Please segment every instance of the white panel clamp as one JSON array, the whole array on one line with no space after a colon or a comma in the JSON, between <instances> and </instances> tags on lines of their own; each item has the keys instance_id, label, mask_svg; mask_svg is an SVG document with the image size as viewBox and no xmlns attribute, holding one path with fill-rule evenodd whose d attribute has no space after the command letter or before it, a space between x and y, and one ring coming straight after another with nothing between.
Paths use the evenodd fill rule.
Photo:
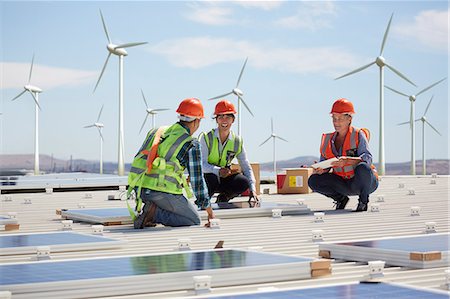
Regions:
<instances>
[{"instance_id":1,"label":"white panel clamp","mask_svg":"<svg viewBox=\"0 0 450 299\"><path fill-rule=\"evenodd\" d=\"M369 270L369 278L371 279L384 277L383 270L385 265L385 261L370 261L368 262Z\"/></svg>"},{"instance_id":2,"label":"white panel clamp","mask_svg":"<svg viewBox=\"0 0 450 299\"><path fill-rule=\"evenodd\" d=\"M178 250L182 251L183 250L191 250L191 239L189 238L182 238L178 239Z\"/></svg>"},{"instance_id":3,"label":"white panel clamp","mask_svg":"<svg viewBox=\"0 0 450 299\"><path fill-rule=\"evenodd\" d=\"M78 203L78 208L82 209L85 208L85 204L83 203Z\"/></svg>"},{"instance_id":4,"label":"white panel clamp","mask_svg":"<svg viewBox=\"0 0 450 299\"><path fill-rule=\"evenodd\" d=\"M318 242L323 241L323 230L312 230L312 241L314 242Z\"/></svg>"},{"instance_id":5,"label":"white panel clamp","mask_svg":"<svg viewBox=\"0 0 450 299\"><path fill-rule=\"evenodd\" d=\"M62 230L72 230L73 220L63 220L61 221L62 225Z\"/></svg>"},{"instance_id":6,"label":"white panel clamp","mask_svg":"<svg viewBox=\"0 0 450 299\"><path fill-rule=\"evenodd\" d=\"M39 260L47 260L51 259L50 254L50 246L38 246L36 249L36 259Z\"/></svg>"},{"instance_id":7,"label":"white panel clamp","mask_svg":"<svg viewBox=\"0 0 450 299\"><path fill-rule=\"evenodd\" d=\"M92 230L92 233L98 235L103 235L104 226L100 224L101 225L93 225L91 226Z\"/></svg>"},{"instance_id":8,"label":"white panel clamp","mask_svg":"<svg viewBox=\"0 0 450 299\"><path fill-rule=\"evenodd\" d=\"M87 191L84 195L84 198L88 199L89 197L89 199L92 198L93 198L93 197L92 193L88 192Z\"/></svg>"},{"instance_id":9,"label":"white panel clamp","mask_svg":"<svg viewBox=\"0 0 450 299\"><path fill-rule=\"evenodd\" d=\"M220 227L220 219L216 218L212 219L211 218L209 222L210 224L210 228L213 229L219 229Z\"/></svg>"},{"instance_id":10,"label":"white panel clamp","mask_svg":"<svg viewBox=\"0 0 450 299\"><path fill-rule=\"evenodd\" d=\"M415 195L415 190L413 188L409 188L411 189L408 189L408 195Z\"/></svg>"},{"instance_id":11,"label":"white panel clamp","mask_svg":"<svg viewBox=\"0 0 450 299\"><path fill-rule=\"evenodd\" d=\"M437 173L431 173L431 177L433 178L437 178Z\"/></svg>"},{"instance_id":12,"label":"white panel clamp","mask_svg":"<svg viewBox=\"0 0 450 299\"><path fill-rule=\"evenodd\" d=\"M264 188L263 190L263 194L270 194L270 189L268 188Z\"/></svg>"},{"instance_id":13,"label":"white panel clamp","mask_svg":"<svg viewBox=\"0 0 450 299\"><path fill-rule=\"evenodd\" d=\"M425 225L425 233L435 233L436 231L436 222L426 222Z\"/></svg>"},{"instance_id":14,"label":"white panel clamp","mask_svg":"<svg viewBox=\"0 0 450 299\"><path fill-rule=\"evenodd\" d=\"M410 215L413 216L420 216L420 212L421 208L420 206L412 206L410 209Z\"/></svg>"},{"instance_id":15,"label":"white panel clamp","mask_svg":"<svg viewBox=\"0 0 450 299\"><path fill-rule=\"evenodd\" d=\"M405 187L404 183L399 183L398 186L398 188L404 188Z\"/></svg>"},{"instance_id":16,"label":"white panel clamp","mask_svg":"<svg viewBox=\"0 0 450 299\"><path fill-rule=\"evenodd\" d=\"M385 202L384 195L378 195L377 198L377 202Z\"/></svg>"},{"instance_id":17,"label":"white panel clamp","mask_svg":"<svg viewBox=\"0 0 450 299\"><path fill-rule=\"evenodd\" d=\"M370 207L370 211L373 212L379 212L380 210L380 205L376 203L372 203Z\"/></svg>"},{"instance_id":18,"label":"white panel clamp","mask_svg":"<svg viewBox=\"0 0 450 299\"><path fill-rule=\"evenodd\" d=\"M194 285L194 289L197 295L198 294L202 294L209 293L211 290L211 276L207 275L203 275L199 276L195 276L193 277Z\"/></svg>"},{"instance_id":19,"label":"white panel clamp","mask_svg":"<svg viewBox=\"0 0 450 299\"><path fill-rule=\"evenodd\" d=\"M125 192L127 190L126 187L127 186L121 185L119 187L119 191L121 192Z\"/></svg>"},{"instance_id":20,"label":"white panel clamp","mask_svg":"<svg viewBox=\"0 0 450 299\"><path fill-rule=\"evenodd\" d=\"M298 205L303 206L305 205L305 200L303 199L296 199L296 203L297 201Z\"/></svg>"},{"instance_id":21,"label":"white panel clamp","mask_svg":"<svg viewBox=\"0 0 450 299\"><path fill-rule=\"evenodd\" d=\"M282 218L282 209L272 209L272 217L275 218Z\"/></svg>"},{"instance_id":22,"label":"white panel clamp","mask_svg":"<svg viewBox=\"0 0 450 299\"><path fill-rule=\"evenodd\" d=\"M11 202L12 200L12 196L10 195L6 195L2 196L2 201L5 202Z\"/></svg>"},{"instance_id":23,"label":"white panel clamp","mask_svg":"<svg viewBox=\"0 0 450 299\"><path fill-rule=\"evenodd\" d=\"M436 179L431 179L430 184L436 184Z\"/></svg>"},{"instance_id":24,"label":"white panel clamp","mask_svg":"<svg viewBox=\"0 0 450 299\"><path fill-rule=\"evenodd\" d=\"M49 187L45 188L45 190L46 194L52 194L53 192L53 188Z\"/></svg>"},{"instance_id":25,"label":"white panel clamp","mask_svg":"<svg viewBox=\"0 0 450 299\"><path fill-rule=\"evenodd\" d=\"M315 216L314 222L324 222L324 217L325 213L323 212L315 212L314 214L314 218Z\"/></svg>"},{"instance_id":26,"label":"white panel clamp","mask_svg":"<svg viewBox=\"0 0 450 299\"><path fill-rule=\"evenodd\" d=\"M27 197L25 198L24 199L24 204L32 204L31 198Z\"/></svg>"},{"instance_id":27,"label":"white panel clamp","mask_svg":"<svg viewBox=\"0 0 450 299\"><path fill-rule=\"evenodd\" d=\"M16 219L17 217L17 212L8 212L7 214L10 219Z\"/></svg>"}]
</instances>

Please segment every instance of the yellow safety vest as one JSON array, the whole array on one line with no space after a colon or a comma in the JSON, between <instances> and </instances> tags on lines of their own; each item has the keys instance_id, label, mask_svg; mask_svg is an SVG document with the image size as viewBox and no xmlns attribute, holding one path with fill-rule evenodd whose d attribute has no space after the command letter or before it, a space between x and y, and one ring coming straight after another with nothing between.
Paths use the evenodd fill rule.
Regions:
<instances>
[{"instance_id":1,"label":"yellow safety vest","mask_svg":"<svg viewBox=\"0 0 450 299\"><path fill-rule=\"evenodd\" d=\"M214 165L222 167L230 166L232 161L234 157L238 156L242 151L242 139L238 136L231 132L232 138L227 140L226 144L221 153L219 151L219 138L214 137L216 128L207 133L203 133L203 137L205 141L208 148L208 163Z\"/></svg>"}]
</instances>

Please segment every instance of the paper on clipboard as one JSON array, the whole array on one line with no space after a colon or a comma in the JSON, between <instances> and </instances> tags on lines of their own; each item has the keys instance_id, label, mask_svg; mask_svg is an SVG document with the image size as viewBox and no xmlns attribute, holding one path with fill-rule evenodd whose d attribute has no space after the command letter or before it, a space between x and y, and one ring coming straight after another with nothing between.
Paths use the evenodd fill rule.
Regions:
<instances>
[{"instance_id":1,"label":"paper on clipboard","mask_svg":"<svg viewBox=\"0 0 450 299\"><path fill-rule=\"evenodd\" d=\"M335 157L333 158L316 163L311 165L312 168L320 168L324 169L332 167L331 164L331 163L339 160L339 159Z\"/></svg>"}]
</instances>

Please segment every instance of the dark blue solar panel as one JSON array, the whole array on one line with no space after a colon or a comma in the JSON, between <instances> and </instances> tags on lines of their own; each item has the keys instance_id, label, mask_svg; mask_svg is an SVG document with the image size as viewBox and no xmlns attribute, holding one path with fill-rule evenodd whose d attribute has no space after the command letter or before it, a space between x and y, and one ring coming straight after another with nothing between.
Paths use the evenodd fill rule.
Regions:
<instances>
[{"instance_id":1,"label":"dark blue solar panel","mask_svg":"<svg viewBox=\"0 0 450 299\"><path fill-rule=\"evenodd\" d=\"M59 245L70 244L87 243L110 242L115 240L99 236L87 235L70 232L64 232L60 233L45 233L35 234L13 235L8 235L0 236L0 248L4 249L7 248L19 247L38 246L45 246Z\"/></svg>"},{"instance_id":2,"label":"dark blue solar panel","mask_svg":"<svg viewBox=\"0 0 450 299\"><path fill-rule=\"evenodd\" d=\"M263 202L257 202L239 201L239 202L217 203L215 203L211 204L213 210L234 209L247 208L280 208L288 206L291 207L299 207L299 205L279 204L275 203Z\"/></svg>"},{"instance_id":3,"label":"dark blue solar panel","mask_svg":"<svg viewBox=\"0 0 450 299\"><path fill-rule=\"evenodd\" d=\"M344 245L375 248L381 249L396 250L412 252L446 251L450 250L449 249L449 243L450 239L448 234L442 235L429 234L429 235L409 237L404 238L380 240L365 241L359 242L337 243L340 245Z\"/></svg>"},{"instance_id":4,"label":"dark blue solar panel","mask_svg":"<svg viewBox=\"0 0 450 299\"><path fill-rule=\"evenodd\" d=\"M274 255L256 252L248 252L236 250L217 250L219 251L196 252L190 252L151 256L123 257L88 260L31 263L11 265L0 265L0 286L15 284L38 283L57 281L67 281L83 279L108 278L137 275L192 271L199 270L217 269L264 265L281 264L311 261L313 259Z\"/></svg>"},{"instance_id":5,"label":"dark blue solar panel","mask_svg":"<svg viewBox=\"0 0 450 299\"><path fill-rule=\"evenodd\" d=\"M9 217L4 216L0 216L0 220L11 220L11 218Z\"/></svg>"},{"instance_id":6,"label":"dark blue solar panel","mask_svg":"<svg viewBox=\"0 0 450 299\"><path fill-rule=\"evenodd\" d=\"M71 209L66 211L75 214L81 214L86 216L103 217L107 218L114 217L130 217L129 212L127 208L108 208L104 209Z\"/></svg>"},{"instance_id":7,"label":"dark blue solar panel","mask_svg":"<svg viewBox=\"0 0 450 299\"><path fill-rule=\"evenodd\" d=\"M401 299L441 299L448 298L448 295L435 292L410 288L401 286L382 283L362 283L358 284L344 285L337 286L314 288L285 291L278 291L263 293L251 294L243 295L223 296L216 298L227 299L282 299L280 298L291 299L301 298L304 299L309 298L326 299L355 299L359 298L370 299L386 299L390 298Z\"/></svg>"}]
</instances>

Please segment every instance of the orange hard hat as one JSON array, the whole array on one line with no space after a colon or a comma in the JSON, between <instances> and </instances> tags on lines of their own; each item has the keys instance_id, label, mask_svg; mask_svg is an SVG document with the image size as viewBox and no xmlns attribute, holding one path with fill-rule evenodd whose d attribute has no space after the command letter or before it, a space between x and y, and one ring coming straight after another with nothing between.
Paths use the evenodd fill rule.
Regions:
<instances>
[{"instance_id":1,"label":"orange hard hat","mask_svg":"<svg viewBox=\"0 0 450 299\"><path fill-rule=\"evenodd\" d=\"M330 113L347 114L355 114L353 103L348 100L344 98L342 98L335 101L332 107L332 109Z\"/></svg>"},{"instance_id":2,"label":"orange hard hat","mask_svg":"<svg viewBox=\"0 0 450 299\"><path fill-rule=\"evenodd\" d=\"M216 104L214 114L215 116L223 114L235 114L237 113L233 104L229 101L224 99L220 101Z\"/></svg>"},{"instance_id":3,"label":"orange hard hat","mask_svg":"<svg viewBox=\"0 0 450 299\"><path fill-rule=\"evenodd\" d=\"M203 106L198 98L187 98L182 101L179 106L176 112L181 115L193 118L204 118L204 111Z\"/></svg>"}]
</instances>

